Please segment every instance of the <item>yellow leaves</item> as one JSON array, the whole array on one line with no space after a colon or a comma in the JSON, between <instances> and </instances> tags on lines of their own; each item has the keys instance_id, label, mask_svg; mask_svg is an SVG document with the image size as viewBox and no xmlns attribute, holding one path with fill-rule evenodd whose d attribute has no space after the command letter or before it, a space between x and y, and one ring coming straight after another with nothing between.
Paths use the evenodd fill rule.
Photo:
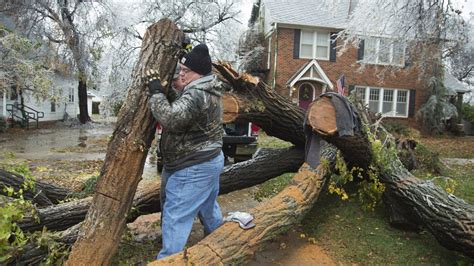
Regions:
<instances>
[{"instance_id":1,"label":"yellow leaves","mask_svg":"<svg viewBox=\"0 0 474 266\"><path fill-rule=\"evenodd\" d=\"M328 190L331 194L336 194L341 197L342 200L347 200L349 197L344 188L338 186L333 182L332 181L329 185Z\"/></svg>"},{"instance_id":2,"label":"yellow leaves","mask_svg":"<svg viewBox=\"0 0 474 266\"><path fill-rule=\"evenodd\" d=\"M50 169L44 166L40 166L36 167L35 171L38 172L45 172L50 171Z\"/></svg>"}]
</instances>

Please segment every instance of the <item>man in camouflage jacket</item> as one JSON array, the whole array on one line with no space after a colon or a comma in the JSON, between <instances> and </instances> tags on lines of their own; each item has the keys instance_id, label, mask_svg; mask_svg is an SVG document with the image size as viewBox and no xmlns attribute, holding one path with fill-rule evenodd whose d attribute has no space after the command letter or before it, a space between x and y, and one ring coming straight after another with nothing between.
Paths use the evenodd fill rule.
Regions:
<instances>
[{"instance_id":1,"label":"man in camouflage jacket","mask_svg":"<svg viewBox=\"0 0 474 266\"><path fill-rule=\"evenodd\" d=\"M150 96L149 105L154 116L162 126L161 148L164 164L162 175L162 181L165 185L165 199L162 212L162 237L163 245L156 259L165 257L183 250L190 233L194 219L197 215L203 223L205 234L209 234L222 224L222 215L218 204L216 200L219 192L219 177L224 165L224 159L222 151L222 140L223 130L221 122L222 109L220 100L222 84L211 72L212 66L207 45L200 44L182 58L180 62L180 78L185 86L183 90L176 95L168 95L158 79L151 78L148 88Z\"/></svg>"}]
</instances>

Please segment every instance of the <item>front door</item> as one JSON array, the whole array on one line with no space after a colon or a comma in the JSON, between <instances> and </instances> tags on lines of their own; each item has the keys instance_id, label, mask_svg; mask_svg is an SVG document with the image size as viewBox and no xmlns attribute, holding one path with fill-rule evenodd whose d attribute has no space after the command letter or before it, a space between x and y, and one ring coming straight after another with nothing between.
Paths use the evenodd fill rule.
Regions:
<instances>
[{"instance_id":1,"label":"front door","mask_svg":"<svg viewBox=\"0 0 474 266\"><path fill-rule=\"evenodd\" d=\"M303 82L299 87L299 106L304 109L306 110L311 102L314 100L314 93L315 89L314 89L313 85L307 82Z\"/></svg>"}]
</instances>

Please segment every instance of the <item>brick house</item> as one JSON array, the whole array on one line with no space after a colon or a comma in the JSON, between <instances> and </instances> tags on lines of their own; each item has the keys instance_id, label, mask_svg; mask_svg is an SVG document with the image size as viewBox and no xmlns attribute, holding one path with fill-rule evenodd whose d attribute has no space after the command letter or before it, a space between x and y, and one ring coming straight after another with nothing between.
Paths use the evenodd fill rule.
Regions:
<instances>
[{"instance_id":1,"label":"brick house","mask_svg":"<svg viewBox=\"0 0 474 266\"><path fill-rule=\"evenodd\" d=\"M392 41L388 49L378 49L386 39L378 37L367 37L363 39L358 47L351 47L341 55L337 53L340 48L341 41L335 39L335 34L344 28L355 1L353 0L340 1L337 8L325 9L318 9L319 1L262 0L258 21L265 38L266 53L267 83L282 95L286 96L294 103L304 108L322 92L337 91L336 86L337 80L344 74L345 80L346 95L353 90L362 98L372 111L382 114L392 120L413 126L417 125L414 118L415 111L427 100L427 93L426 86L419 77L417 69L409 62L407 54L409 50L402 45ZM378 76L388 67L395 67L400 70L385 76L382 81ZM363 68L361 63L365 63Z\"/></svg>"}]
</instances>

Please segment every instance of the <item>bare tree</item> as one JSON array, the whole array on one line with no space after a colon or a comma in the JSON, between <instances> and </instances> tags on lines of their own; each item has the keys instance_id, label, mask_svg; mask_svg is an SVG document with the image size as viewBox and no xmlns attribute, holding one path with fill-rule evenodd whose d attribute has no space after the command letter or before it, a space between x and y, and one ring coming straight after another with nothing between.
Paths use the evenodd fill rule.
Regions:
<instances>
[{"instance_id":1,"label":"bare tree","mask_svg":"<svg viewBox=\"0 0 474 266\"><path fill-rule=\"evenodd\" d=\"M4 13L16 19L18 27L30 35L43 36L54 47L57 54L65 63L74 66L78 79L78 93L80 116L81 123L85 123L91 120L87 111L87 91L88 83L94 70L94 62L101 57L101 40L105 37L109 35L108 26L108 22L111 15L110 9L101 1L59 0L46 0L32 1L29 0L25 1L7 1L0 3L0 10Z\"/></svg>"},{"instance_id":2,"label":"bare tree","mask_svg":"<svg viewBox=\"0 0 474 266\"><path fill-rule=\"evenodd\" d=\"M138 56L139 49L143 38L144 29L161 18L170 18L194 42L206 43L210 48L213 58L230 61L236 60L236 49L240 32L244 31L244 24L239 21L240 11L243 0L227 0L205 1L194 0L164 1L155 1L143 1L132 3L125 3L117 1L110 3L110 8L114 10L116 17L111 29L114 33L109 56L106 56L112 60L104 65L109 67L107 93L109 95L107 104L111 107L121 103L125 96L126 90L132 82L130 74Z\"/></svg>"},{"instance_id":3,"label":"bare tree","mask_svg":"<svg viewBox=\"0 0 474 266\"><path fill-rule=\"evenodd\" d=\"M394 1L374 0L376 1L359 1L349 16L348 26L338 36L344 40L343 46L350 44L359 45L362 39L369 36L384 39L379 42L376 49L388 51L395 45L406 48L407 53L416 46L416 60L412 61L422 70L426 70L428 75L440 77L443 63L442 61L453 47L467 40L466 24L459 10L451 0L418 0L412 1L408 0ZM415 56L415 55L411 53L412 60Z\"/></svg>"},{"instance_id":4,"label":"bare tree","mask_svg":"<svg viewBox=\"0 0 474 266\"><path fill-rule=\"evenodd\" d=\"M39 100L50 99L59 102L59 97L57 91L52 86L51 78L52 72L48 67L47 61L42 49L42 43L36 40L30 40L16 33L5 28L0 30L0 92L9 93L15 93L18 95L22 95L23 90L28 90L32 92L32 96Z\"/></svg>"}]
</instances>

